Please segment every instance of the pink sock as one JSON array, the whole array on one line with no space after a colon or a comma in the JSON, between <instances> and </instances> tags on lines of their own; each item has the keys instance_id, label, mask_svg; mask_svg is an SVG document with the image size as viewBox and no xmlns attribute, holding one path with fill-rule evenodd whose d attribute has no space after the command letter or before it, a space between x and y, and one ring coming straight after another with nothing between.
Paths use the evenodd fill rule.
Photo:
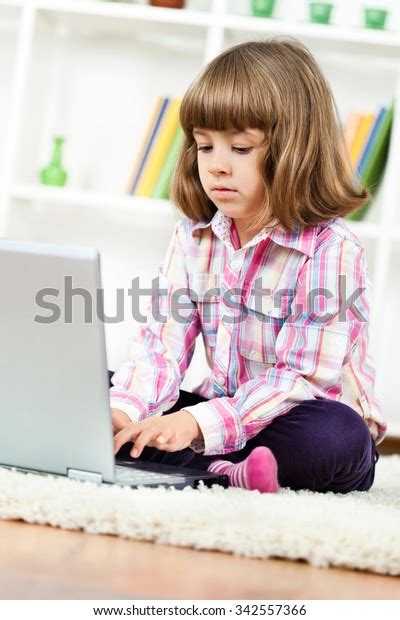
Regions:
<instances>
[{"instance_id":1,"label":"pink sock","mask_svg":"<svg viewBox=\"0 0 400 620\"><path fill-rule=\"evenodd\" d=\"M277 476L277 463L273 454L269 448L260 446L254 449L247 458L238 463L234 463L224 460L216 460L209 465L208 471L216 473L227 474L229 477L231 486L239 487L251 490L258 490L262 493L275 493L280 489Z\"/></svg>"}]
</instances>

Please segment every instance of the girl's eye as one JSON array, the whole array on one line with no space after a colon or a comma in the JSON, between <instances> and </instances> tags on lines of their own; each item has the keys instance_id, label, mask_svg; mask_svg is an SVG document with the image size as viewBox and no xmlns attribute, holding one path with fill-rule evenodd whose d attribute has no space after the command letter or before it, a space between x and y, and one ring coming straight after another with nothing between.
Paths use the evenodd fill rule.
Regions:
<instances>
[{"instance_id":1,"label":"girl's eye","mask_svg":"<svg viewBox=\"0 0 400 620\"><path fill-rule=\"evenodd\" d=\"M234 151L241 154L245 154L249 153L252 149L252 147L232 147ZM205 146L201 147L198 147L197 150L198 151L210 152L209 151L213 148L210 146Z\"/></svg>"}]
</instances>

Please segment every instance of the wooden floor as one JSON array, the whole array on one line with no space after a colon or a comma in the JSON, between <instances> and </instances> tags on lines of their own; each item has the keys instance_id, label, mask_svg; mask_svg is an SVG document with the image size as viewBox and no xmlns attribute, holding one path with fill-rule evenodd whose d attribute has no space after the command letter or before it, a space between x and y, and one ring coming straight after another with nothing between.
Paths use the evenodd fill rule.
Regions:
<instances>
[{"instance_id":1,"label":"wooden floor","mask_svg":"<svg viewBox=\"0 0 400 620\"><path fill-rule=\"evenodd\" d=\"M314 568L305 563L282 560L258 560L242 558L218 552L207 552L125 540L117 537L89 534L18 522L0 521L0 599L7 599L155 599L291 599L399 599L399 579L351 570Z\"/></svg>"}]
</instances>

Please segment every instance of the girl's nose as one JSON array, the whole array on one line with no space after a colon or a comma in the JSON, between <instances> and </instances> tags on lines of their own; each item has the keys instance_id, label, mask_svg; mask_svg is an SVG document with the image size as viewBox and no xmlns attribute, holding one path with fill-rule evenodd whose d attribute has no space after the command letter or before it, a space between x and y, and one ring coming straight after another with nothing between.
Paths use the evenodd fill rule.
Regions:
<instances>
[{"instance_id":1,"label":"girl's nose","mask_svg":"<svg viewBox=\"0 0 400 620\"><path fill-rule=\"evenodd\" d=\"M212 174L231 173L231 168L229 160L221 155L222 154L217 154L209 160L209 172Z\"/></svg>"}]
</instances>

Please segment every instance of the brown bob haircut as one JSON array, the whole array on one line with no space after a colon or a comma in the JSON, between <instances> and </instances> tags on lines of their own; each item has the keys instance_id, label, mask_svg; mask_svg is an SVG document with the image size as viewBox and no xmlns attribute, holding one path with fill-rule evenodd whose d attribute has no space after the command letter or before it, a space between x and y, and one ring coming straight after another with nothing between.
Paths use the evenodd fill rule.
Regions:
<instances>
[{"instance_id":1,"label":"brown bob haircut","mask_svg":"<svg viewBox=\"0 0 400 620\"><path fill-rule=\"evenodd\" d=\"M251 230L257 231L276 222L289 232L297 225L305 227L356 211L371 198L367 189L362 188L351 164L345 145L337 108L330 88L311 52L296 39L279 37L264 41L251 41L231 47L212 60L190 86L183 98L180 110L180 120L184 136L171 188L172 201L184 215L197 222L210 220L217 210L201 185L197 164L197 146L193 136L193 128L200 128L212 131L243 130L250 127L265 131L265 142L262 149L261 170L265 185L265 201L256 220L252 222Z\"/></svg>"}]
</instances>

